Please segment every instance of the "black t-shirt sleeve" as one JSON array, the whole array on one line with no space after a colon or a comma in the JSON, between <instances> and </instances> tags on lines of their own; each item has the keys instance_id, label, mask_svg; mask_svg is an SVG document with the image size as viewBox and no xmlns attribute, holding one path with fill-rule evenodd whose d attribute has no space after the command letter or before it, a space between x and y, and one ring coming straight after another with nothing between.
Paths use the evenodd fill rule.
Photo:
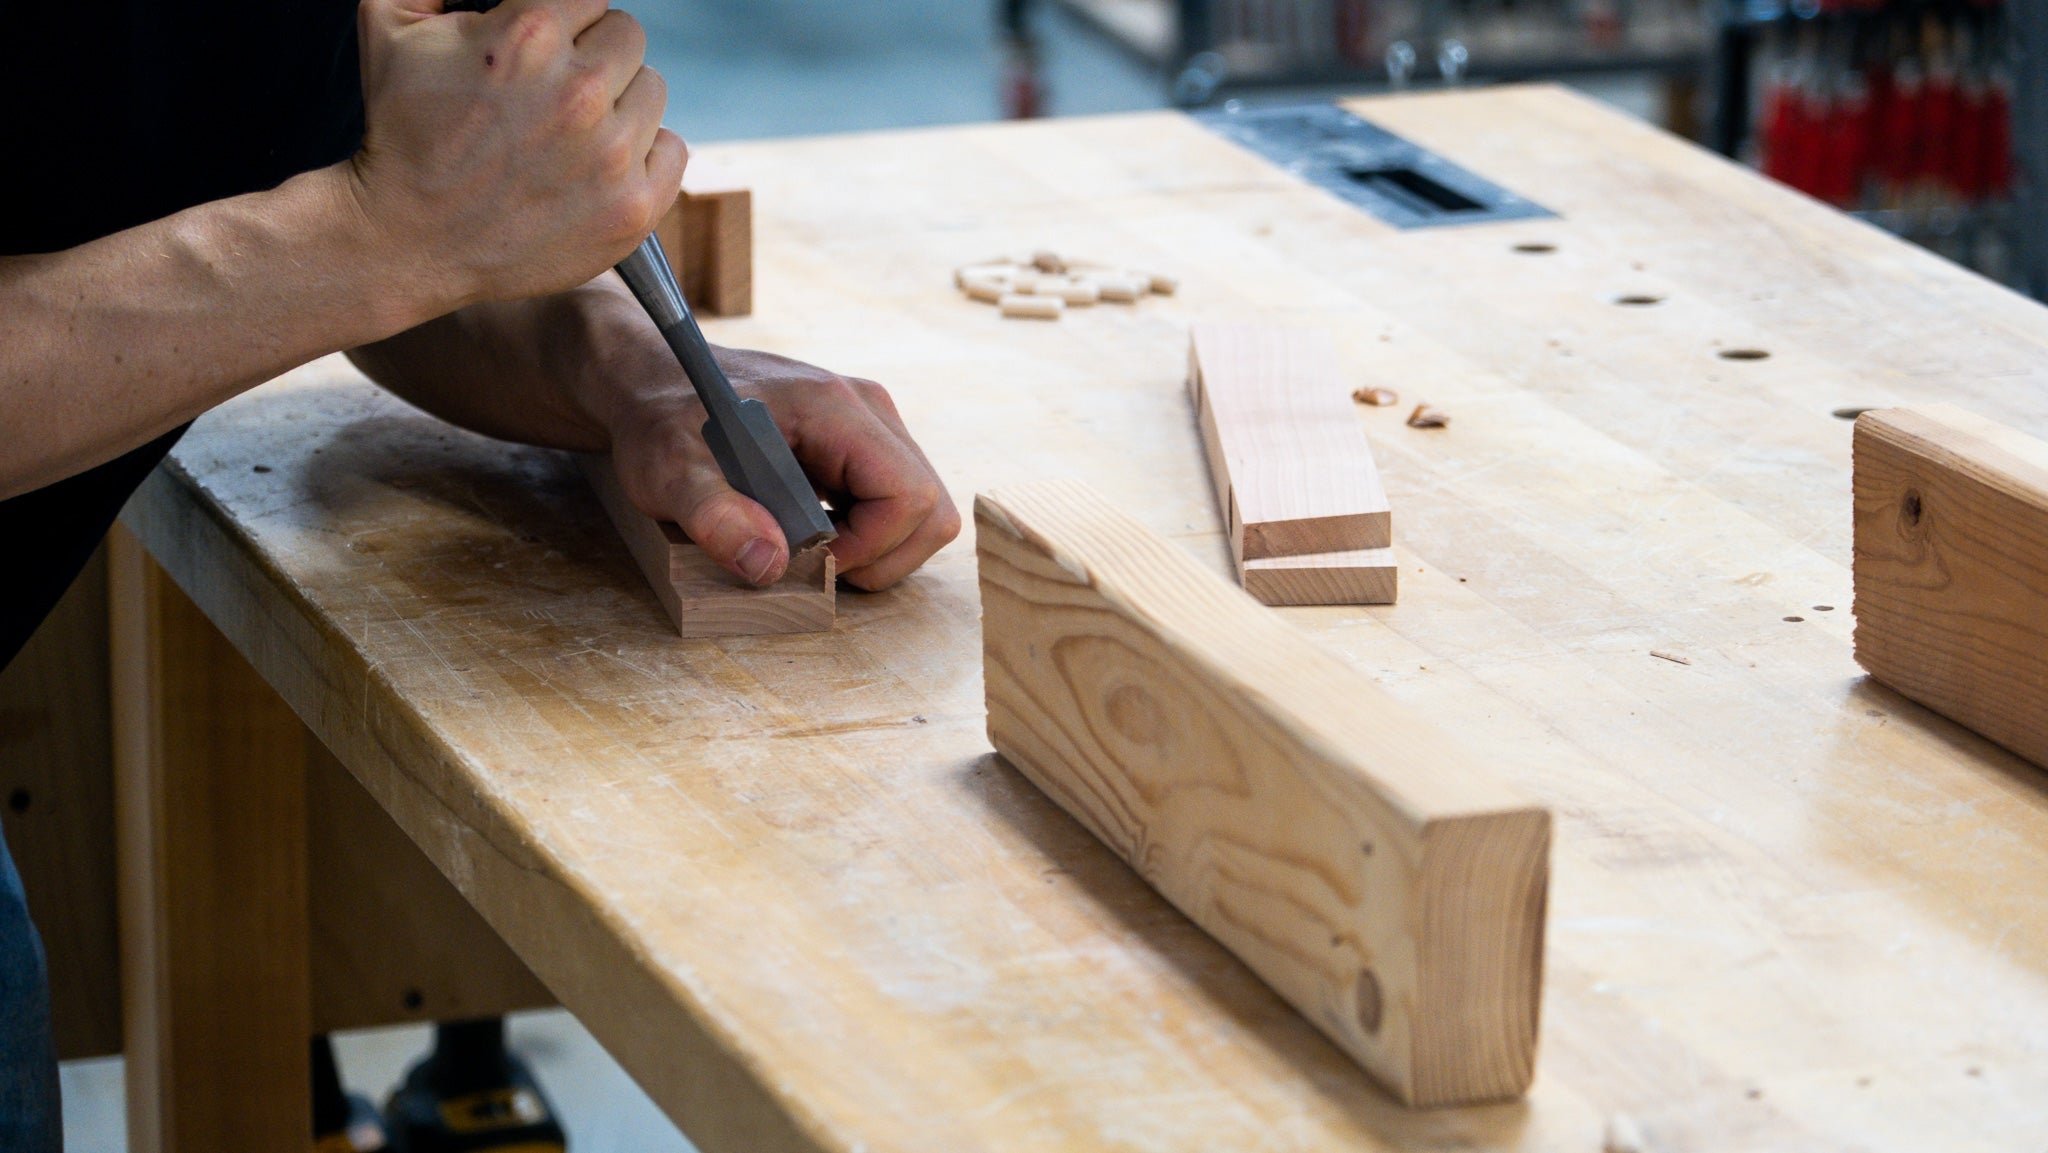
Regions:
<instances>
[{"instance_id":1,"label":"black t-shirt sleeve","mask_svg":"<svg viewBox=\"0 0 2048 1153\"><path fill-rule=\"evenodd\" d=\"M186 430L183 426L108 463L21 496L0 502L0 540L11 542L14 560L0 566L0 648L0 668L4 668L22 648L68 588L131 495Z\"/></svg>"},{"instance_id":2,"label":"black t-shirt sleeve","mask_svg":"<svg viewBox=\"0 0 2048 1153\"><path fill-rule=\"evenodd\" d=\"M343 160L360 145L364 125L356 37L356 0L105 0L90 4L44 0L0 1L0 157L5 157L5 211L0 213L0 256L60 251L213 200L272 188L294 175ZM0 504L0 535L12 552L0 565L0 668L12 659L71 583L127 498L176 442L175 432L85 473ZM0 437L36 437L34 428L3 428Z\"/></svg>"}]
</instances>

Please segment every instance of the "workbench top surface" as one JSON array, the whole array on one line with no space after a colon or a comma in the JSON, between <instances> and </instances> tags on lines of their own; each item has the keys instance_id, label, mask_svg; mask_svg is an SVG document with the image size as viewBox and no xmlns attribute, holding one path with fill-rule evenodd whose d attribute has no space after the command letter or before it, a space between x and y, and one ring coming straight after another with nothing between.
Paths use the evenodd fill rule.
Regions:
<instances>
[{"instance_id":1,"label":"workbench top surface","mask_svg":"<svg viewBox=\"0 0 2048 1153\"><path fill-rule=\"evenodd\" d=\"M128 515L151 549L544 980L707 1151L1597 1149L1608 1117L1629 1113L1659 1151L2037 1148L2048 1125L2048 776L1865 679L1851 660L1849 425L1834 409L1943 400L2048 436L2048 311L1735 167L1557 89L1508 89L1356 102L1355 111L1557 211L1559 219L1397 232L1172 113L706 148L756 189L757 315L706 324L716 342L770 349L885 382L959 501L1007 481L1071 475L1226 573L1222 532L1183 383L1190 320L1261 317L1329 328L1355 384L1399 389L1402 406L1360 410L1392 501L1402 589L1398 606L1285 610L1287 617L1555 810L1557 821L1540 1072L1526 1102L1410 1114L990 751L984 732L973 542L965 536L895 591L844 594L830 634L681 642L568 459L451 430L373 388L338 358L312 364L203 418ZM996 254L1044 248L1178 274L1178 296L1076 311L1055 324L1007 321L955 292L951 269ZM1404 427L1422 400L1451 415L1447 430Z\"/></svg>"}]
</instances>

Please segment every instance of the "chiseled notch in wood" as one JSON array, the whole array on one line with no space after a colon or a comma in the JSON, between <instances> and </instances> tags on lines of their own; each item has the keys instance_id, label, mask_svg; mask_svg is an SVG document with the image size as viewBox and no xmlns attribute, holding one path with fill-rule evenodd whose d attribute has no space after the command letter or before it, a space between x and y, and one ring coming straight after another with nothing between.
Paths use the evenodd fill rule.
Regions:
<instances>
[{"instance_id":1,"label":"chiseled notch in wood","mask_svg":"<svg viewBox=\"0 0 2048 1153\"><path fill-rule=\"evenodd\" d=\"M1273 614L1078 484L1046 481L981 495L976 506L989 734L995 748L1407 1104L1432 1107L1514 1098L1530 1085L1537 1036L1551 821L1548 812L1527 802L1443 735Z\"/></svg>"},{"instance_id":2,"label":"chiseled notch in wood","mask_svg":"<svg viewBox=\"0 0 2048 1153\"><path fill-rule=\"evenodd\" d=\"M835 620L836 565L828 547L821 545L792 556L783 579L768 588L751 587L710 559L672 523L655 521L630 504L618 484L608 456L578 453L579 466L681 636L688 638L799 633L831 630Z\"/></svg>"},{"instance_id":3,"label":"chiseled notch in wood","mask_svg":"<svg viewBox=\"0 0 2048 1153\"><path fill-rule=\"evenodd\" d=\"M711 316L728 317L751 315L753 301L752 190L702 161L694 161L688 166L676 202L657 225L656 232L687 301L695 311Z\"/></svg>"},{"instance_id":4,"label":"chiseled notch in wood","mask_svg":"<svg viewBox=\"0 0 2048 1153\"><path fill-rule=\"evenodd\" d=\"M1853 443L1855 656L1872 676L1902 694L2048 768L2048 444L1948 404L1869 411L1857 418Z\"/></svg>"},{"instance_id":5,"label":"chiseled notch in wood","mask_svg":"<svg viewBox=\"0 0 2048 1153\"><path fill-rule=\"evenodd\" d=\"M1390 548L1392 515L1369 446L1358 422L1331 339L1321 330L1244 323L1194 325L1191 332L1189 390L1197 409L1219 506L1224 511L1236 561Z\"/></svg>"}]
</instances>

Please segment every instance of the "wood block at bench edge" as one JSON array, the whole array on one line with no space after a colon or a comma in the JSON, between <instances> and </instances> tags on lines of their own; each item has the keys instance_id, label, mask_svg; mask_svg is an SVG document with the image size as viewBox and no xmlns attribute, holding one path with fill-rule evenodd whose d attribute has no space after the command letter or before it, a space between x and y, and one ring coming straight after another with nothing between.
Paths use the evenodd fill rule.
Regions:
<instances>
[{"instance_id":1,"label":"wood block at bench edge","mask_svg":"<svg viewBox=\"0 0 2048 1153\"><path fill-rule=\"evenodd\" d=\"M1518 1097L1531 1083L1540 999L1551 818L1378 688L1245 595L1078 484L1049 481L981 494L975 503L990 739L998 751L1407 1104L1432 1107Z\"/></svg>"},{"instance_id":2,"label":"wood block at bench edge","mask_svg":"<svg viewBox=\"0 0 2048 1153\"><path fill-rule=\"evenodd\" d=\"M692 309L707 316L732 317L751 315L753 303L752 208L751 190L716 168L694 160L687 168L675 203L657 225L656 233L669 257L671 267Z\"/></svg>"},{"instance_id":3,"label":"wood block at bench edge","mask_svg":"<svg viewBox=\"0 0 2048 1153\"><path fill-rule=\"evenodd\" d=\"M1878 681L2036 763L2048 768L2048 444L1947 404L1869 411L1858 418L1853 436L1855 659Z\"/></svg>"},{"instance_id":4,"label":"wood block at bench edge","mask_svg":"<svg viewBox=\"0 0 2048 1153\"><path fill-rule=\"evenodd\" d=\"M1384 604L1396 604L1398 587L1397 561L1392 548L1245 560L1238 565L1240 581L1247 592L1264 605L1279 607Z\"/></svg>"},{"instance_id":5,"label":"wood block at bench edge","mask_svg":"<svg viewBox=\"0 0 2048 1153\"><path fill-rule=\"evenodd\" d=\"M1391 547L1391 512L1369 445L1359 424L1332 342L1324 330L1244 323L1205 323L1191 326L1188 388L1197 410L1212 479L1237 561Z\"/></svg>"},{"instance_id":6,"label":"wood block at bench edge","mask_svg":"<svg viewBox=\"0 0 2048 1153\"><path fill-rule=\"evenodd\" d=\"M686 638L802 633L831 630L836 616L836 566L828 548L821 545L794 555L782 580L767 588L750 587L712 561L671 523L657 522L634 508L619 488L608 457L594 454L576 454L578 464L680 635Z\"/></svg>"}]
</instances>

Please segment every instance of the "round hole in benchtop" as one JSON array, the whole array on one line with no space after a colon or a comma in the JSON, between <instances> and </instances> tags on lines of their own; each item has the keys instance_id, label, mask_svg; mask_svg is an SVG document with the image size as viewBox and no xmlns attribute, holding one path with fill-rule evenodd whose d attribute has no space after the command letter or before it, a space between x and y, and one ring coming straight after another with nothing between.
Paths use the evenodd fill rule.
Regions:
<instances>
[{"instance_id":1,"label":"round hole in benchtop","mask_svg":"<svg viewBox=\"0 0 2048 1153\"><path fill-rule=\"evenodd\" d=\"M1660 304L1666 300L1664 296L1647 293L1631 293L1617 297L1614 301L1617 305L1635 307L1645 307Z\"/></svg>"},{"instance_id":2,"label":"round hole in benchtop","mask_svg":"<svg viewBox=\"0 0 2048 1153\"><path fill-rule=\"evenodd\" d=\"M1557 245L1548 242L1533 241L1517 243L1511 247L1514 252L1526 254L1548 254L1557 251Z\"/></svg>"},{"instance_id":3,"label":"round hole in benchtop","mask_svg":"<svg viewBox=\"0 0 2048 1153\"><path fill-rule=\"evenodd\" d=\"M1723 360L1744 361L1758 361L1768 359L1771 355L1767 350L1752 348L1732 348L1721 350L1718 354Z\"/></svg>"}]
</instances>

